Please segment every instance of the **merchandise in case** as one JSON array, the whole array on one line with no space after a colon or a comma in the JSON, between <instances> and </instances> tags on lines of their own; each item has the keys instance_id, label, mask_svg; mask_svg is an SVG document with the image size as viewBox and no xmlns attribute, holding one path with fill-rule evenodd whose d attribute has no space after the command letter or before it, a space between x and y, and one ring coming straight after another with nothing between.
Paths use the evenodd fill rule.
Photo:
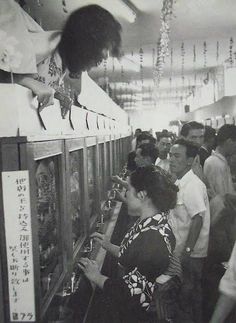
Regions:
<instances>
[{"instance_id":1,"label":"merchandise in case","mask_svg":"<svg viewBox=\"0 0 236 323\"><path fill-rule=\"evenodd\" d=\"M84 159L85 157L84 138L77 138L73 139L69 139L65 141L66 159L66 170L67 192L68 195L67 200L68 205L67 208L69 212L71 220L71 227L72 235L71 240L74 257L75 258L77 254L80 249L86 235L87 228L86 230L85 204L85 195L86 193L84 189L85 185L84 186L85 178L86 164Z\"/></svg>"},{"instance_id":2,"label":"merchandise in case","mask_svg":"<svg viewBox=\"0 0 236 323\"><path fill-rule=\"evenodd\" d=\"M108 190L111 188L111 174L112 166L111 149L111 143L110 141L106 141L105 146L105 155L106 165L105 169L106 185L105 189Z\"/></svg>"},{"instance_id":3,"label":"merchandise in case","mask_svg":"<svg viewBox=\"0 0 236 323\"><path fill-rule=\"evenodd\" d=\"M45 142L31 142L20 145L20 152L21 168L29 170L31 206L31 217L33 241L34 259L34 268L35 284L41 288L35 290L36 302L40 304L40 315L43 316L55 292L62 282L66 274L69 257L70 243L69 239L66 239L64 232L70 232L69 222L66 216L66 205L65 164L64 140L53 140Z\"/></svg>"},{"instance_id":4,"label":"merchandise in case","mask_svg":"<svg viewBox=\"0 0 236 323\"><path fill-rule=\"evenodd\" d=\"M104 146L106 145L102 142L101 141L98 145L99 157L99 185L101 188L101 195L100 197L103 201L105 194L105 151Z\"/></svg>"}]
</instances>

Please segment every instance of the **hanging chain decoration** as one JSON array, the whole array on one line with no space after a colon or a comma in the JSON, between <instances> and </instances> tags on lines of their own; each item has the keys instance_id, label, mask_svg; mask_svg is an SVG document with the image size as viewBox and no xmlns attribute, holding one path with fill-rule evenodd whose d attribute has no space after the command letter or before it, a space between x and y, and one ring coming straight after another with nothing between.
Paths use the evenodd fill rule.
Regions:
<instances>
[{"instance_id":1,"label":"hanging chain decoration","mask_svg":"<svg viewBox=\"0 0 236 323\"><path fill-rule=\"evenodd\" d=\"M68 13L67 7L66 0L62 0L62 8L64 13Z\"/></svg>"},{"instance_id":2,"label":"hanging chain decoration","mask_svg":"<svg viewBox=\"0 0 236 323\"><path fill-rule=\"evenodd\" d=\"M203 54L204 64L204 68L206 68L207 64L207 45L206 41L204 41L203 46Z\"/></svg>"},{"instance_id":3,"label":"hanging chain decoration","mask_svg":"<svg viewBox=\"0 0 236 323\"><path fill-rule=\"evenodd\" d=\"M196 63L196 45L193 45L193 62L195 66Z\"/></svg>"},{"instance_id":4,"label":"hanging chain decoration","mask_svg":"<svg viewBox=\"0 0 236 323\"><path fill-rule=\"evenodd\" d=\"M42 6L41 0L37 0L37 6L40 7Z\"/></svg>"},{"instance_id":5,"label":"hanging chain decoration","mask_svg":"<svg viewBox=\"0 0 236 323\"><path fill-rule=\"evenodd\" d=\"M170 54L170 75L169 80L170 90L170 94L171 96L172 88L172 81L173 65L173 47L171 47Z\"/></svg>"},{"instance_id":6,"label":"hanging chain decoration","mask_svg":"<svg viewBox=\"0 0 236 323\"><path fill-rule=\"evenodd\" d=\"M219 59L219 41L217 41L216 46L216 62L218 63ZM218 65L218 64L217 64L217 65Z\"/></svg>"},{"instance_id":7,"label":"hanging chain decoration","mask_svg":"<svg viewBox=\"0 0 236 323\"><path fill-rule=\"evenodd\" d=\"M161 78L163 74L164 70L165 57L168 56L169 52L168 47L169 42L170 26L170 22L172 17L173 11L173 6L174 0L163 0L160 18L161 25L160 32L160 36L157 43L157 57L154 72L154 82L157 87L159 86Z\"/></svg>"},{"instance_id":8,"label":"hanging chain decoration","mask_svg":"<svg viewBox=\"0 0 236 323\"><path fill-rule=\"evenodd\" d=\"M196 54L196 46L194 43L193 48L193 63L194 77L194 86L196 89L196 77L197 79L196 70L196 57L197 59Z\"/></svg>"},{"instance_id":9,"label":"hanging chain decoration","mask_svg":"<svg viewBox=\"0 0 236 323\"><path fill-rule=\"evenodd\" d=\"M182 42L181 47L181 72L182 86L184 87L185 76L184 76L185 60L185 51L184 42Z\"/></svg>"},{"instance_id":10,"label":"hanging chain decoration","mask_svg":"<svg viewBox=\"0 0 236 323\"><path fill-rule=\"evenodd\" d=\"M114 62L115 58L113 56L112 58L112 73L116 72L115 71L115 60Z\"/></svg>"},{"instance_id":11,"label":"hanging chain decoration","mask_svg":"<svg viewBox=\"0 0 236 323\"><path fill-rule=\"evenodd\" d=\"M143 55L144 53L142 48L141 47L139 51L140 59L140 78L142 85L143 83Z\"/></svg>"},{"instance_id":12,"label":"hanging chain decoration","mask_svg":"<svg viewBox=\"0 0 236 323\"><path fill-rule=\"evenodd\" d=\"M233 47L234 41L232 37L230 39L229 54L229 61L231 68L233 65Z\"/></svg>"},{"instance_id":13,"label":"hanging chain decoration","mask_svg":"<svg viewBox=\"0 0 236 323\"><path fill-rule=\"evenodd\" d=\"M155 48L152 48L152 66L154 72L155 64Z\"/></svg>"},{"instance_id":14,"label":"hanging chain decoration","mask_svg":"<svg viewBox=\"0 0 236 323\"><path fill-rule=\"evenodd\" d=\"M104 59L103 63L104 71L104 76L103 74L104 78L105 91L108 93L108 87L109 83L108 85L107 69L107 59Z\"/></svg>"}]
</instances>

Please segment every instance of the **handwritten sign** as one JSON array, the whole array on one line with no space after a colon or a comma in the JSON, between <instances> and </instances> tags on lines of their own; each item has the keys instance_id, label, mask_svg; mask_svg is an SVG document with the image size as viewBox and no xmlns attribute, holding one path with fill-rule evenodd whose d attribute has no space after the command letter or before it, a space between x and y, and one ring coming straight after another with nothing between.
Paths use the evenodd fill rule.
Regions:
<instances>
[{"instance_id":1,"label":"handwritten sign","mask_svg":"<svg viewBox=\"0 0 236 323\"><path fill-rule=\"evenodd\" d=\"M6 239L8 278L10 310L10 319L14 322L35 322L35 306L34 283L33 260L32 239L30 203L29 184L29 176L28 171L14 171L10 172L3 172L2 175L4 214Z\"/></svg>"}]
</instances>

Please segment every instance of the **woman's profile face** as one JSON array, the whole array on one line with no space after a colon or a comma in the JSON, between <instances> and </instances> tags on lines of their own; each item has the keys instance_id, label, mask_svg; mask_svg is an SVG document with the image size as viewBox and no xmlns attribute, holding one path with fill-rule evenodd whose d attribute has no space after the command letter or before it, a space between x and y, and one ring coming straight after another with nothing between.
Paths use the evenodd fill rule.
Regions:
<instances>
[{"instance_id":1,"label":"woman's profile face","mask_svg":"<svg viewBox=\"0 0 236 323\"><path fill-rule=\"evenodd\" d=\"M137 197L137 193L134 187L131 185L130 180L129 178L128 180L128 189L126 193L126 199L128 207L128 211L129 215L138 216L139 214L141 200Z\"/></svg>"},{"instance_id":2,"label":"woman's profile face","mask_svg":"<svg viewBox=\"0 0 236 323\"><path fill-rule=\"evenodd\" d=\"M104 60L108 59L109 57L110 49L109 47L107 48L103 48L97 58L95 58L89 62L88 63L85 69L87 71L89 71L91 68L99 66L103 61Z\"/></svg>"}]
</instances>

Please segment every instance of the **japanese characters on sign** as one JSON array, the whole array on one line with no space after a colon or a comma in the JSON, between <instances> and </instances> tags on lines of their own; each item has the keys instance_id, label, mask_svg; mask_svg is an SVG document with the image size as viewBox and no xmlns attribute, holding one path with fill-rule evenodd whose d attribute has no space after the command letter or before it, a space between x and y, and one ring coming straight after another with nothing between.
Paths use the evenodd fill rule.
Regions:
<instances>
[{"instance_id":1,"label":"japanese characters on sign","mask_svg":"<svg viewBox=\"0 0 236 323\"><path fill-rule=\"evenodd\" d=\"M10 311L10 319L14 322L35 322L35 306L34 283L33 261L32 238L30 204L29 183L29 178L28 171L14 171L10 172L3 172L2 175L4 214L7 256L8 280Z\"/></svg>"}]
</instances>

